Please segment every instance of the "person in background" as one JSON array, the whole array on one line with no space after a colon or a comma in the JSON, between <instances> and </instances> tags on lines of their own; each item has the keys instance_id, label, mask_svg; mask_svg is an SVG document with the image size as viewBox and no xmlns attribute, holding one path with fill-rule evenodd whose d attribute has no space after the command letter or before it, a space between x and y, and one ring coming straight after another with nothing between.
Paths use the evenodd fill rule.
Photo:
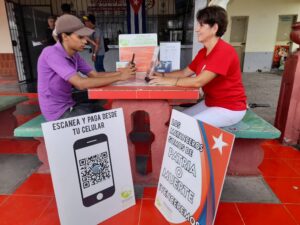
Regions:
<instances>
[{"instance_id":1,"label":"person in background","mask_svg":"<svg viewBox=\"0 0 300 225\"><path fill-rule=\"evenodd\" d=\"M71 14L71 5L67 3L63 3L62 5L61 3L61 7L62 15ZM53 37L56 42L58 41L56 29L55 27L52 33L52 35Z\"/></svg>"},{"instance_id":2,"label":"person in background","mask_svg":"<svg viewBox=\"0 0 300 225\"><path fill-rule=\"evenodd\" d=\"M244 87L242 83L242 79L239 58L234 48L220 38L226 31L228 20L226 10L219 6L210 6L198 11L197 16L198 23L196 29L198 40L205 46L198 53L189 66L182 70L165 73L156 73L151 78L150 84L172 85L176 86L202 88L204 93L204 100L184 111L183 112L197 119L217 127L229 126L241 121L246 113L246 97ZM195 74L197 76L190 77Z\"/></svg>"},{"instance_id":3,"label":"person in background","mask_svg":"<svg viewBox=\"0 0 300 225\"><path fill-rule=\"evenodd\" d=\"M73 100L72 95L72 85L81 91L90 88L108 85L114 82L126 80L135 76L135 66L130 64L128 67L120 69L118 72L96 72L79 56L78 52L83 50L87 42L86 37L90 35L94 32L92 29L85 27L83 23L76 17L72 15L63 15L58 18L56 22L56 28L59 41L54 45L44 48L38 60L38 95L41 111L46 120L49 121L92 113L103 109L95 102L90 102L78 103ZM80 75L79 72L85 75L87 76Z\"/></svg>"},{"instance_id":4,"label":"person in background","mask_svg":"<svg viewBox=\"0 0 300 225\"><path fill-rule=\"evenodd\" d=\"M91 41L90 41L93 46L92 47L92 60L94 63L95 68L97 72L103 72L105 71L104 66L104 59L105 53L104 40L103 33L96 25L96 20L94 15L89 14L88 16L84 16L83 19L84 22L87 27L96 31L89 37Z\"/></svg>"},{"instance_id":5,"label":"person in background","mask_svg":"<svg viewBox=\"0 0 300 225\"><path fill-rule=\"evenodd\" d=\"M71 5L67 3L63 3L62 5L61 3L61 7L62 15L69 14L71 14Z\"/></svg>"},{"instance_id":6,"label":"person in background","mask_svg":"<svg viewBox=\"0 0 300 225\"><path fill-rule=\"evenodd\" d=\"M45 39L41 42L46 46L47 46L55 44L56 42L52 35L53 31L55 27L55 22L56 18L55 17L51 15L52 16L49 16L47 20L48 26L45 32Z\"/></svg>"}]
</instances>

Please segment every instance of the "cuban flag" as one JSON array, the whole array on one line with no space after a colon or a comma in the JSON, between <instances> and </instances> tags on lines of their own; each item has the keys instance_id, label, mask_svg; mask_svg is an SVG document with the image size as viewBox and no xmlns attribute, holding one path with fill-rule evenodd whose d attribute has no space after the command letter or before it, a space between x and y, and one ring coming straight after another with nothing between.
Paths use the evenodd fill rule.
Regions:
<instances>
[{"instance_id":1,"label":"cuban flag","mask_svg":"<svg viewBox=\"0 0 300 225\"><path fill-rule=\"evenodd\" d=\"M126 0L127 10L127 23L128 33L134 34L141 33L146 33L145 8L145 0Z\"/></svg>"},{"instance_id":2,"label":"cuban flag","mask_svg":"<svg viewBox=\"0 0 300 225\"><path fill-rule=\"evenodd\" d=\"M199 224L208 225L212 225L214 221L219 203L227 169L234 141L234 135L228 132L212 126L208 124L198 121L199 129L201 132L202 139L204 143L204 150L202 155L201 153L201 159L202 171L206 171L206 175L202 173L202 177L205 178L207 179L202 181L202 189L207 191L202 196L202 201L201 206L195 214L195 218L199 218L198 219Z\"/></svg>"}]
</instances>

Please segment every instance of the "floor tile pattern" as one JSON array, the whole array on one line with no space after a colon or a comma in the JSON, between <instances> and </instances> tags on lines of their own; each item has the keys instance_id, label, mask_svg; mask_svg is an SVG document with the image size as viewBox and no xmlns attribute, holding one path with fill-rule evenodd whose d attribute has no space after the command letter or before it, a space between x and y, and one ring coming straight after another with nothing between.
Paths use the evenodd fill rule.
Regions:
<instances>
[{"instance_id":1,"label":"floor tile pattern","mask_svg":"<svg viewBox=\"0 0 300 225\"><path fill-rule=\"evenodd\" d=\"M215 225L289 225L300 224L300 152L292 147L283 145L276 140L263 142L262 147L266 156L259 168L262 174L261 178L266 182L279 200L279 203L243 202L220 202L215 221ZM0 225L60 225L51 179L51 175L33 173L12 193L8 193L0 194ZM107 225L117 225L121 224L132 225L165 225L169 224L154 206L154 202L156 191L156 187L145 187L141 195L137 200L136 205L113 217L100 224ZM0 83L7 85L8 89L2 88L0 91L0 95L14 94L25 95L31 98L26 102L19 104L18 109L15 113L18 121L19 125L27 121L40 113L37 109L37 98L36 94L24 94L20 92L14 82L0 80ZM38 141L31 139L0 139L0 155L11 154L24 154L35 155ZM32 112L28 111L28 106L34 106Z\"/></svg>"}]
</instances>

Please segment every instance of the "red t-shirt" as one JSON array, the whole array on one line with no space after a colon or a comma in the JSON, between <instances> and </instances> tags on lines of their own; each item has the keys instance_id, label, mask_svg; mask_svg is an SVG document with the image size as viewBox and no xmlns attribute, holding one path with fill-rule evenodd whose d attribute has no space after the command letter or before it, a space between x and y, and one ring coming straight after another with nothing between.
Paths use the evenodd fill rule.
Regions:
<instances>
[{"instance_id":1,"label":"red t-shirt","mask_svg":"<svg viewBox=\"0 0 300 225\"><path fill-rule=\"evenodd\" d=\"M201 74L202 71L206 70L217 74L217 76L202 88L205 94L205 104L210 107L214 106L221 107L237 111L246 109L246 97L244 87L242 83L242 79L239 60L237 54L235 50L232 46L225 42L220 38L217 43L207 57L206 54L207 50L208 49L204 48L200 50L195 58L188 67L195 72L197 76Z\"/></svg>"}]
</instances>

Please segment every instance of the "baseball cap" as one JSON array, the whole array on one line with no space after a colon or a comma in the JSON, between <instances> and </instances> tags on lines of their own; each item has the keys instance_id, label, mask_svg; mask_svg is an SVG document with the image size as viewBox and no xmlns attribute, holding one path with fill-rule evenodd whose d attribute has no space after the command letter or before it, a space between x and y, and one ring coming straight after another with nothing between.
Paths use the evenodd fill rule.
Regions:
<instances>
[{"instance_id":1,"label":"baseball cap","mask_svg":"<svg viewBox=\"0 0 300 225\"><path fill-rule=\"evenodd\" d=\"M80 21L80 19L75 16L66 14L59 17L56 22L55 27L57 34L64 33L75 33L81 36L90 36L94 31L94 30L87 27Z\"/></svg>"}]
</instances>

